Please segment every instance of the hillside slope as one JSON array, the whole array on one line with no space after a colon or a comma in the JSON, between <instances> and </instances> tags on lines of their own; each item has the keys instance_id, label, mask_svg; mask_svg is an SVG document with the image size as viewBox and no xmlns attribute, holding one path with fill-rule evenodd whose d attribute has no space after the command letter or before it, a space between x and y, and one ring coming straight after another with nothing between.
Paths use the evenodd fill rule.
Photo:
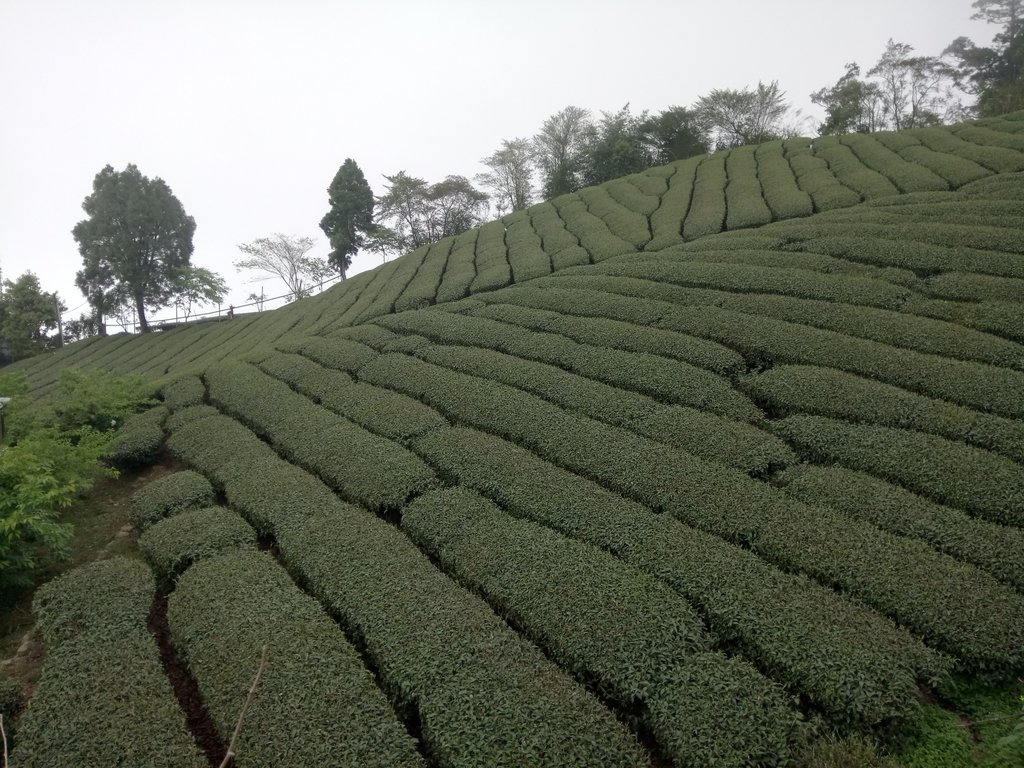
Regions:
<instances>
[{"instance_id":1,"label":"hillside slope","mask_svg":"<svg viewBox=\"0 0 1024 768\"><path fill-rule=\"evenodd\" d=\"M486 765L779 765L793 761L812 724L885 739L911 728L925 700L946 697L949 677L1004 680L1024 673L1024 113L957 127L771 143L689 160L556 199L415 252L282 310L143 337L94 339L19 365L43 393L67 365L98 366L163 381L166 448L208 480L233 521L272 554L220 549L186 571L169 597L171 632L221 732L229 737L259 638L286 656L274 696L257 700L239 765L315 755L334 674L363 714L339 719L357 731L351 765L371 765L375 728L381 732L379 764ZM211 522L200 513L156 524L176 526L171 552L208 540ZM342 644L373 676L319 665L315 643ZM308 646L293 639L308 612L331 616ZM409 754L394 729L420 740L418 755ZM266 601L247 587L265 583Z\"/></svg>"}]
</instances>

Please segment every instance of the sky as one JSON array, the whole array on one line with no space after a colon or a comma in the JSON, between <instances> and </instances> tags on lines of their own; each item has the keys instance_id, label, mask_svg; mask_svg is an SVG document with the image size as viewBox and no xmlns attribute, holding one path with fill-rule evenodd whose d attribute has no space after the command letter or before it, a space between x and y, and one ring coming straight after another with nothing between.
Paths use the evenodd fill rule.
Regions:
<instances>
[{"instance_id":1,"label":"sky","mask_svg":"<svg viewBox=\"0 0 1024 768\"><path fill-rule=\"evenodd\" d=\"M231 287L224 304L243 304L250 293L284 294L281 281L250 282L257 275L235 271L239 245L278 232L317 239L312 255L325 256L331 250L318 224L328 207L326 188L346 157L357 161L376 195L384 193L385 176L402 170L434 183L450 173L473 177L503 139L533 136L546 118L570 104L601 113L629 104L634 112L689 105L714 88L742 88L777 79L792 106L808 116L808 136L823 116L808 94L835 83L851 60L869 70L892 38L935 56L959 35L987 45L997 28L971 19L971 0L734 0L726 2L675 0L522 0L498 3L491 0L172 0L0 0L0 270L5 280L33 270L46 291L57 291L72 318L89 309L73 281L82 260L71 234L96 173L108 164L119 170L134 162L145 176L163 178L197 224L192 263L218 272ZM349 275L380 264L379 256L358 254ZM153 316L173 318L173 308Z\"/></svg>"}]
</instances>

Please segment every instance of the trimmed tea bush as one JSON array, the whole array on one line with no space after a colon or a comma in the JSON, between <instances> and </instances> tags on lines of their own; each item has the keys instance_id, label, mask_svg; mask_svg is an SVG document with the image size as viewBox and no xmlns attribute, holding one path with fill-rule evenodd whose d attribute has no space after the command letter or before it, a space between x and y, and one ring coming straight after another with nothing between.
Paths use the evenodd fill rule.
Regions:
<instances>
[{"instance_id":1,"label":"trimmed tea bush","mask_svg":"<svg viewBox=\"0 0 1024 768\"><path fill-rule=\"evenodd\" d=\"M130 520L141 532L159 520L189 509L210 506L214 500L213 488L205 477L195 472L186 470L161 477L148 483L133 494L129 514Z\"/></svg>"},{"instance_id":2,"label":"trimmed tea bush","mask_svg":"<svg viewBox=\"0 0 1024 768\"><path fill-rule=\"evenodd\" d=\"M196 562L236 549L256 549L256 535L253 529L235 512L219 507L207 507L183 512L153 524L139 538L139 546L160 578L170 582Z\"/></svg>"}]
</instances>

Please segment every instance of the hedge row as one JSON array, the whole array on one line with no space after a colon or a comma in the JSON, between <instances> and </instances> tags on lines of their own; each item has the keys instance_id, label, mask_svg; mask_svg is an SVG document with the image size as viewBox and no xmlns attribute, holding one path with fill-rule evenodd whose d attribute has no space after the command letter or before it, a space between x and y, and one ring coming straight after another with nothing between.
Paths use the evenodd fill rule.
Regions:
<instances>
[{"instance_id":1,"label":"hedge row","mask_svg":"<svg viewBox=\"0 0 1024 768\"><path fill-rule=\"evenodd\" d=\"M143 563L125 558L111 558L74 569L37 590L33 608L46 646L46 658L36 691L19 724L17 743L11 763L22 768L52 768L56 766L99 766L130 765L175 768L207 765L186 727L185 720L161 666L158 648L146 625L155 594L153 575Z\"/></svg>"},{"instance_id":2,"label":"hedge row","mask_svg":"<svg viewBox=\"0 0 1024 768\"><path fill-rule=\"evenodd\" d=\"M849 148L860 162L872 170L886 177L901 194L926 191L945 191L949 189L947 181L921 165L909 162L868 134L855 134L841 136L838 141Z\"/></svg>"},{"instance_id":3,"label":"hedge row","mask_svg":"<svg viewBox=\"0 0 1024 768\"><path fill-rule=\"evenodd\" d=\"M549 274L552 270L552 264L549 255L544 251L540 237L534 230L531 221L528 218L509 224L506 233L506 239L508 246L510 267L512 271L512 281L517 283Z\"/></svg>"},{"instance_id":4,"label":"hedge row","mask_svg":"<svg viewBox=\"0 0 1024 768\"><path fill-rule=\"evenodd\" d=\"M170 474L149 482L132 495L129 513L129 518L138 530L142 531L160 520L186 510L212 505L214 498L213 488L205 477L192 471L187 470Z\"/></svg>"},{"instance_id":5,"label":"hedge row","mask_svg":"<svg viewBox=\"0 0 1024 768\"><path fill-rule=\"evenodd\" d=\"M454 245L454 237L448 237L430 245L417 271L395 300L391 311L402 311L421 308L434 303Z\"/></svg>"},{"instance_id":6,"label":"hedge row","mask_svg":"<svg viewBox=\"0 0 1024 768\"><path fill-rule=\"evenodd\" d=\"M798 240L824 236L835 236L875 237L901 242L910 241L959 248L979 250L999 251L1005 254L1024 254L1024 234L1012 227L992 226L982 226L943 221L922 221L908 220L902 217L889 223L879 222L873 214L878 210L865 208L848 215L841 211L803 221L778 222L771 225L768 234Z\"/></svg>"},{"instance_id":7,"label":"hedge row","mask_svg":"<svg viewBox=\"0 0 1024 768\"><path fill-rule=\"evenodd\" d=\"M399 269L404 263L402 258L396 258L371 272L372 279L359 293L355 300L343 314L331 325L324 328L324 332L328 332L332 329L358 324L359 320L366 312L386 285L396 279L396 275Z\"/></svg>"},{"instance_id":8,"label":"hedge row","mask_svg":"<svg viewBox=\"0 0 1024 768\"><path fill-rule=\"evenodd\" d=\"M665 178L641 174L636 174L612 180L601 186L617 203L628 210L635 212L647 217L654 213L661 205L661 198L668 189L668 183Z\"/></svg>"},{"instance_id":9,"label":"hedge row","mask_svg":"<svg viewBox=\"0 0 1024 768\"><path fill-rule=\"evenodd\" d=\"M843 184L833 174L824 159L815 156L811 149L811 140L800 138L787 140L783 144L785 157L789 162L800 189L809 195L813 202L815 213L855 205L862 201L859 194Z\"/></svg>"},{"instance_id":10,"label":"hedge row","mask_svg":"<svg viewBox=\"0 0 1024 768\"><path fill-rule=\"evenodd\" d=\"M354 324L362 323L374 317L394 311L395 304L406 289L414 280L430 253L433 245L425 245L396 259L397 267L370 303L363 308L361 312L350 321ZM445 240L437 250L446 257L451 245L450 240Z\"/></svg>"},{"instance_id":11,"label":"hedge row","mask_svg":"<svg viewBox=\"0 0 1024 768\"><path fill-rule=\"evenodd\" d=\"M922 297L910 300L904 308L904 311L958 324L1019 342L1024 342L1024 303L988 302L969 304L932 299Z\"/></svg>"},{"instance_id":12,"label":"hedge row","mask_svg":"<svg viewBox=\"0 0 1024 768\"><path fill-rule=\"evenodd\" d=\"M634 432L709 460L721 462L750 473L761 473L794 460L796 456L781 440L751 425L684 407L663 405L643 396L605 385L548 365L524 360L491 350L457 346L435 346L417 353L425 361L484 379L502 383L537 395L559 406Z\"/></svg>"},{"instance_id":13,"label":"hedge row","mask_svg":"<svg viewBox=\"0 0 1024 768\"><path fill-rule=\"evenodd\" d=\"M139 538L139 546L159 577L167 582L172 582L194 563L230 551L241 549L256 549L256 533L237 513L221 507L207 507L182 512L153 524Z\"/></svg>"},{"instance_id":14,"label":"hedge row","mask_svg":"<svg viewBox=\"0 0 1024 768\"><path fill-rule=\"evenodd\" d=\"M582 248L589 253L593 261L598 262L608 258L636 251L636 247L611 231L604 221L588 211L586 205L576 194L560 196L552 201L569 232L577 237Z\"/></svg>"},{"instance_id":15,"label":"hedge row","mask_svg":"<svg viewBox=\"0 0 1024 768\"><path fill-rule=\"evenodd\" d=\"M621 280L563 278L557 285L601 286L601 292L581 289L533 289L529 286L505 294L506 300L557 311L571 305L580 314L597 313L601 316L632 322L640 315L655 312L660 316L659 327L712 340L737 350L749 361L766 361L770 363L799 363L835 368L969 407L1014 418L1024 417L1024 373L1017 371L921 353L843 334L764 316L752 323L751 315L711 306L687 306L632 296L628 292L650 294L658 285L648 282L631 284Z\"/></svg>"},{"instance_id":16,"label":"hedge row","mask_svg":"<svg viewBox=\"0 0 1024 768\"><path fill-rule=\"evenodd\" d=\"M962 560L973 563L1000 579L1020 589L1024 588L1024 531L969 517L962 512L927 500L905 489L862 473L836 466L826 467L804 464L787 469L777 479L788 494L808 504L825 505L853 518L864 520L899 535L922 539L938 549Z\"/></svg>"},{"instance_id":17,"label":"hedge row","mask_svg":"<svg viewBox=\"0 0 1024 768\"><path fill-rule=\"evenodd\" d=\"M375 667L398 712L419 719L426 750L433 761L440 766L575 766L579 765L638 766L646 764L634 738L595 700L498 619L482 600L461 589L441 573L401 532L365 511L340 502L318 479L272 455L255 435L225 417L195 421L170 438L170 446L184 459L224 480L227 499L258 526L269 525L288 565L356 638Z\"/></svg>"},{"instance_id":18,"label":"hedge row","mask_svg":"<svg viewBox=\"0 0 1024 768\"><path fill-rule=\"evenodd\" d=\"M807 580L775 570L753 554L612 493L593 482L558 467L502 439L473 430L460 428L432 433L419 439L414 446L446 478L479 491L516 516L534 521L609 552L665 582L698 607L720 640L739 645L747 656L774 677L807 696L836 722L869 727L910 716L917 710L917 677L938 671L938 660L919 642L878 615Z\"/></svg>"},{"instance_id":19,"label":"hedge row","mask_svg":"<svg viewBox=\"0 0 1024 768\"><path fill-rule=\"evenodd\" d=\"M489 318L436 312L413 315L394 315L379 319L380 324L397 331L421 334L439 343L484 347L522 358L548 363L599 381L659 398L748 421L758 421L762 415L746 397L734 390L727 379L683 362L644 353L635 353L578 343L561 335L532 331ZM489 307L480 311L486 314L501 313L501 307Z\"/></svg>"},{"instance_id":20,"label":"hedge row","mask_svg":"<svg viewBox=\"0 0 1024 768\"><path fill-rule=\"evenodd\" d=\"M947 272L922 282L921 291L935 298L965 302L1021 302L1024 298L1024 279L974 274L967 274L960 272ZM1024 260L1020 263L1024 266Z\"/></svg>"},{"instance_id":21,"label":"hedge row","mask_svg":"<svg viewBox=\"0 0 1024 768\"><path fill-rule=\"evenodd\" d=\"M165 428L168 433L176 431L183 426L191 421L215 415L219 413L216 408L204 404L183 408L170 415L165 423Z\"/></svg>"},{"instance_id":22,"label":"hedge row","mask_svg":"<svg viewBox=\"0 0 1024 768\"><path fill-rule=\"evenodd\" d=\"M312 360L332 368L353 373L376 356L376 352L359 339L339 335L329 337L319 337L311 336L291 346L278 345L279 351L296 352ZM355 327L361 329L373 329L379 327L369 324ZM394 334L387 334L388 338Z\"/></svg>"},{"instance_id":23,"label":"hedge row","mask_svg":"<svg viewBox=\"0 0 1024 768\"><path fill-rule=\"evenodd\" d=\"M814 212L814 206L810 196L798 186L794 173L784 154L782 141L773 141L758 145L754 151L759 179L765 201L772 214L772 219L785 219L809 216Z\"/></svg>"},{"instance_id":24,"label":"hedge row","mask_svg":"<svg viewBox=\"0 0 1024 768\"><path fill-rule=\"evenodd\" d=\"M447 264L436 292L435 303L441 303L460 299L469 294L469 288L476 275L475 262L476 241L479 233L479 229L471 229L456 236L448 259Z\"/></svg>"},{"instance_id":25,"label":"hedge row","mask_svg":"<svg viewBox=\"0 0 1024 768\"><path fill-rule=\"evenodd\" d=\"M638 501L730 541L748 545L754 551L787 568L803 571L828 584L838 585L920 633L938 647L956 654L966 669L1008 669L1024 665L1024 599L983 573L939 554L926 545L885 534L874 527L796 503L767 486L723 465L708 462L629 432L570 413L527 394L399 355L384 355L362 369L361 375L370 381L420 398L454 421L510 439L571 470L590 477ZM975 600L1000 607L989 615L975 616Z\"/></svg>"},{"instance_id":26,"label":"hedge row","mask_svg":"<svg viewBox=\"0 0 1024 768\"><path fill-rule=\"evenodd\" d=\"M948 153L974 162L997 173L1012 173L1024 170L1024 153L1003 147L993 146L983 146L967 141L944 128L936 127L925 127L914 130L913 134L923 145L938 152Z\"/></svg>"},{"instance_id":27,"label":"hedge row","mask_svg":"<svg viewBox=\"0 0 1024 768\"><path fill-rule=\"evenodd\" d=\"M116 467L126 469L148 466L156 460L162 451L164 436L162 426L169 413L167 406L158 405L129 418L117 432L107 450L106 460Z\"/></svg>"},{"instance_id":28,"label":"hedge row","mask_svg":"<svg viewBox=\"0 0 1024 768\"><path fill-rule=\"evenodd\" d=\"M741 381L741 388L752 396L756 402L766 403L776 414L804 413L827 416L850 421L926 432L991 450L1024 463L1024 423L973 411L938 400L921 396L896 387L828 368L798 365L781 365Z\"/></svg>"},{"instance_id":29,"label":"hedge row","mask_svg":"<svg viewBox=\"0 0 1024 768\"><path fill-rule=\"evenodd\" d=\"M266 373L286 383L294 390L330 410L364 427L374 433L402 443L421 433L446 425L445 421L430 409L411 398L361 383L354 383L349 374L321 366L302 356L279 353L262 361L258 367Z\"/></svg>"},{"instance_id":30,"label":"hedge row","mask_svg":"<svg viewBox=\"0 0 1024 768\"><path fill-rule=\"evenodd\" d=\"M725 188L727 183L726 162L729 151L723 151L704 157L702 162L697 166L692 195L682 228L683 240L692 240L706 235L718 233L725 228L726 210Z\"/></svg>"},{"instance_id":31,"label":"hedge row","mask_svg":"<svg viewBox=\"0 0 1024 768\"><path fill-rule=\"evenodd\" d=\"M537 330L560 334L581 343L633 352L647 353L672 358L729 377L744 369L744 360L738 353L722 345L695 337L626 322L596 317L582 317L539 309L517 306L514 312L502 312L502 320ZM489 303L502 304L503 294L493 294L483 298ZM473 314L489 314L480 307Z\"/></svg>"},{"instance_id":32,"label":"hedge row","mask_svg":"<svg viewBox=\"0 0 1024 768\"><path fill-rule=\"evenodd\" d=\"M862 277L821 273L800 269L739 263L666 260L629 261L619 260L602 265L587 274L602 274L620 277L637 277L653 281L743 293L777 294L893 309L898 309L911 294L908 289L880 280Z\"/></svg>"},{"instance_id":33,"label":"hedge row","mask_svg":"<svg viewBox=\"0 0 1024 768\"><path fill-rule=\"evenodd\" d=\"M295 393L286 385L244 363L231 363L209 368L206 374L211 401L268 439L284 457L321 477L335 490L378 513L400 508L409 497L426 489L434 483L433 473L417 458L396 443L378 436Z\"/></svg>"},{"instance_id":34,"label":"hedge row","mask_svg":"<svg viewBox=\"0 0 1024 768\"><path fill-rule=\"evenodd\" d=\"M725 186L726 212L725 228L730 230L760 226L772 221L772 213L762 196L762 189L754 146L746 146L731 150L726 158L726 168L727 182Z\"/></svg>"},{"instance_id":35,"label":"hedge row","mask_svg":"<svg viewBox=\"0 0 1024 768\"><path fill-rule=\"evenodd\" d=\"M859 160L850 148L841 143L838 136L822 136L813 141L813 153L827 162L830 170L840 182L856 192L864 200L895 195L900 192L891 181Z\"/></svg>"},{"instance_id":36,"label":"hedge row","mask_svg":"<svg viewBox=\"0 0 1024 768\"><path fill-rule=\"evenodd\" d=\"M1019 463L984 450L924 433L871 425L852 424L819 416L793 415L773 424L778 433L811 458L820 462L834 462L890 480L941 503L956 507L993 522L1024 527L1024 468Z\"/></svg>"},{"instance_id":37,"label":"hedge row","mask_svg":"<svg viewBox=\"0 0 1024 768\"><path fill-rule=\"evenodd\" d=\"M548 202L533 206L528 209L532 224L542 241L542 249L553 259L562 252L579 247L579 240L567 230L554 205ZM589 256L585 259L580 263L589 263Z\"/></svg>"},{"instance_id":38,"label":"hedge row","mask_svg":"<svg viewBox=\"0 0 1024 768\"><path fill-rule=\"evenodd\" d=\"M615 200L604 187L596 186L582 189L577 193L591 214L599 218L615 236L633 245L635 249L641 250L652 237L646 214L626 208Z\"/></svg>"},{"instance_id":39,"label":"hedge row","mask_svg":"<svg viewBox=\"0 0 1024 768\"><path fill-rule=\"evenodd\" d=\"M198 563L182 576L168 601L168 620L174 641L198 684L205 705L226 743L231 737L244 696L261 657L261 647L267 647L267 667L237 743L238 765L423 766L424 762L358 654L316 601L302 593L269 553L244 551L222 554Z\"/></svg>"},{"instance_id":40,"label":"hedge row","mask_svg":"<svg viewBox=\"0 0 1024 768\"><path fill-rule=\"evenodd\" d=\"M957 136L967 141L983 146L990 146L1008 148L1024 153L1024 137L1014 133L968 124L963 124L955 127L953 131Z\"/></svg>"},{"instance_id":41,"label":"hedge row","mask_svg":"<svg viewBox=\"0 0 1024 768\"><path fill-rule=\"evenodd\" d=\"M682 231L683 222L690 210L697 169L704 161L704 155L673 164L674 173L668 178L668 190L663 194L661 207L651 214L652 238L644 248L649 251L657 251L669 245L683 243Z\"/></svg>"},{"instance_id":42,"label":"hedge row","mask_svg":"<svg viewBox=\"0 0 1024 768\"><path fill-rule=\"evenodd\" d=\"M161 393L164 403L172 412L187 407L203 403L205 398L205 386L199 376L187 375L174 379L162 388Z\"/></svg>"},{"instance_id":43,"label":"hedge row","mask_svg":"<svg viewBox=\"0 0 1024 768\"><path fill-rule=\"evenodd\" d=\"M651 576L634 569L609 554L532 523L513 518L476 493L461 488L428 492L403 510L402 529L460 581L480 592L511 625L519 627L565 670L597 687L621 708L641 707L641 719L676 765L748 766L785 763L790 755L788 742L798 718L787 707L783 690L761 676L751 665L708 652L711 640L699 617L679 595Z\"/></svg>"},{"instance_id":44,"label":"hedge row","mask_svg":"<svg viewBox=\"0 0 1024 768\"><path fill-rule=\"evenodd\" d=\"M476 275L470 286L470 294L491 290L508 285L511 281L511 272L505 240L505 224L500 220L481 225L477 239L475 263Z\"/></svg>"}]
</instances>

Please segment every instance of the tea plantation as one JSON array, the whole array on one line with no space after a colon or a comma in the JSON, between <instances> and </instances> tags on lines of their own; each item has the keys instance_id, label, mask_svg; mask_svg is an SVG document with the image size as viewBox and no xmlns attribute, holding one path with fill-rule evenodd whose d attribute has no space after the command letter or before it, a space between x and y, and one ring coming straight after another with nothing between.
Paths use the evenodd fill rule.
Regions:
<instances>
[{"instance_id":1,"label":"tea plantation","mask_svg":"<svg viewBox=\"0 0 1024 768\"><path fill-rule=\"evenodd\" d=\"M68 365L137 373L154 382L163 404L125 425L116 449L120 463L150 462L165 452L190 468L139 490L131 511L150 569L115 558L72 571L40 590L35 607L48 652L42 679L19 725L12 766L205 765L164 675L145 620L157 593L166 594L170 638L224 744L229 740L264 645L269 662L237 743L237 766L772 766L825 764L825 753L868 765L1004 765L1022 753L1024 736L1013 741L1015 684L1024 674L1024 112L957 126L771 143L694 158L554 199L412 253L280 310L145 335L93 338L17 365L44 394ZM1010 717L977 716L987 691L1004 692Z\"/></svg>"}]
</instances>

